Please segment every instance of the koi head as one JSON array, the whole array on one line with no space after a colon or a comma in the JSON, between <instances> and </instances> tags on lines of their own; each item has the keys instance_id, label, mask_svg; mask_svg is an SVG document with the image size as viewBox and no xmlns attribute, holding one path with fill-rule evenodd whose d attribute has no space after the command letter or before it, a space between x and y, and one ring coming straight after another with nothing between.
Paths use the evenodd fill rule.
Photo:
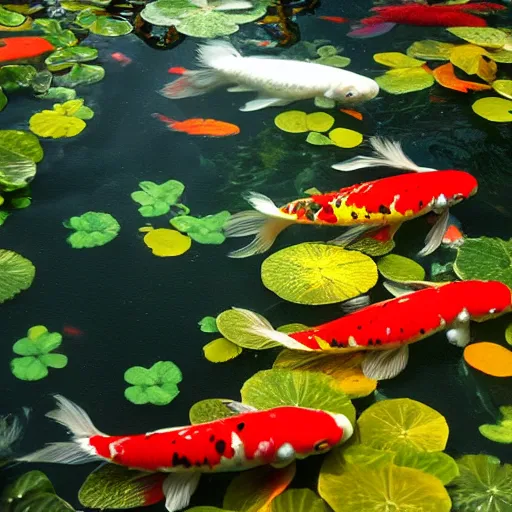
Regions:
<instances>
[{"instance_id":1,"label":"koi head","mask_svg":"<svg viewBox=\"0 0 512 512\"><path fill-rule=\"evenodd\" d=\"M442 186L443 191L436 200L434 204L434 210L452 206L459 203L464 200L469 198L476 194L478 189L478 181L470 174L463 171L450 170L448 171L443 171L446 179L443 179Z\"/></svg>"},{"instance_id":2,"label":"koi head","mask_svg":"<svg viewBox=\"0 0 512 512\"><path fill-rule=\"evenodd\" d=\"M325 94L326 97L336 101L344 105L357 105L375 98L379 92L379 86L374 80L364 76L356 75L355 79L351 80L351 83L347 84L346 81L333 85Z\"/></svg>"}]
</instances>

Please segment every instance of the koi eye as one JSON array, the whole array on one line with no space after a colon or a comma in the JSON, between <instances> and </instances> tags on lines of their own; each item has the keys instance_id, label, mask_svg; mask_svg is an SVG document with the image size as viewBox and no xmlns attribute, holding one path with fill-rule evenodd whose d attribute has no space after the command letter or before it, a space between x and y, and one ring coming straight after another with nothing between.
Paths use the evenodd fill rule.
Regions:
<instances>
[{"instance_id":1,"label":"koi eye","mask_svg":"<svg viewBox=\"0 0 512 512\"><path fill-rule=\"evenodd\" d=\"M346 96L344 97L349 98L354 96L354 93L353 92L349 92L344 95Z\"/></svg>"},{"instance_id":2,"label":"koi eye","mask_svg":"<svg viewBox=\"0 0 512 512\"><path fill-rule=\"evenodd\" d=\"M330 444L326 441L320 441L322 442L318 442L314 447L314 450L317 451L323 451L329 448L330 446Z\"/></svg>"}]
</instances>

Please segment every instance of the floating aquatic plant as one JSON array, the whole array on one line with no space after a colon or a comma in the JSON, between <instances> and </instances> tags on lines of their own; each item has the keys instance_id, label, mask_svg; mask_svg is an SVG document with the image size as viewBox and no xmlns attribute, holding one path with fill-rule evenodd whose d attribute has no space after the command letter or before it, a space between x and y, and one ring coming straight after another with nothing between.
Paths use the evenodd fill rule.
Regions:
<instances>
[{"instance_id":1,"label":"floating aquatic plant","mask_svg":"<svg viewBox=\"0 0 512 512\"><path fill-rule=\"evenodd\" d=\"M480 116L492 122L512 122L512 101L507 99L492 97L488 97L486 98L482 98L476 101L472 106L473 111Z\"/></svg>"},{"instance_id":2,"label":"floating aquatic plant","mask_svg":"<svg viewBox=\"0 0 512 512\"><path fill-rule=\"evenodd\" d=\"M376 77L375 80L381 89L391 94L400 95L425 89L433 85L435 81L431 72L427 71L425 67L410 67L408 68L402 68L392 69L388 71L383 75Z\"/></svg>"},{"instance_id":3,"label":"floating aquatic plant","mask_svg":"<svg viewBox=\"0 0 512 512\"><path fill-rule=\"evenodd\" d=\"M339 55L339 50L334 46L332 45L320 46L316 51L319 57L311 61L320 64L339 68L343 68L347 66L351 63L351 59L347 57Z\"/></svg>"},{"instance_id":4,"label":"floating aquatic plant","mask_svg":"<svg viewBox=\"0 0 512 512\"><path fill-rule=\"evenodd\" d=\"M71 88L63 87L51 87L45 92L37 96L40 99L46 99L51 100L64 101L63 102L75 99L77 94L75 90Z\"/></svg>"},{"instance_id":5,"label":"floating aquatic plant","mask_svg":"<svg viewBox=\"0 0 512 512\"><path fill-rule=\"evenodd\" d=\"M485 342L479 342L468 345L464 350L464 360L472 367L484 373L497 377L512 377L512 351L502 346L495 343Z\"/></svg>"},{"instance_id":6,"label":"floating aquatic plant","mask_svg":"<svg viewBox=\"0 0 512 512\"><path fill-rule=\"evenodd\" d=\"M82 85L88 85L96 83L102 80L105 75L105 70L101 66L88 64L76 63L67 74L55 76L53 80L56 86L60 87L73 88Z\"/></svg>"},{"instance_id":7,"label":"floating aquatic plant","mask_svg":"<svg viewBox=\"0 0 512 512\"><path fill-rule=\"evenodd\" d=\"M109 16L97 16L92 8L82 10L75 19L75 23L81 27L86 28L93 33L98 35L115 37L129 34L133 28L129 22L123 19L119 19Z\"/></svg>"},{"instance_id":8,"label":"floating aquatic plant","mask_svg":"<svg viewBox=\"0 0 512 512\"><path fill-rule=\"evenodd\" d=\"M62 342L62 335L59 333L50 333L45 326L38 325L29 329L26 337L19 340L13 345L13 353L24 357L18 357L11 360L11 371L18 379L30 381L40 380L48 376L48 368L62 369L68 364L68 358L64 355L52 352L60 346Z\"/></svg>"},{"instance_id":9,"label":"floating aquatic plant","mask_svg":"<svg viewBox=\"0 0 512 512\"><path fill-rule=\"evenodd\" d=\"M501 406L500 411L502 418L495 424L484 424L479 427L479 431L483 436L492 441L505 444L512 444L512 406Z\"/></svg>"},{"instance_id":10,"label":"floating aquatic plant","mask_svg":"<svg viewBox=\"0 0 512 512\"><path fill-rule=\"evenodd\" d=\"M13 92L29 88L37 73L36 69L30 65L20 65L14 64L12 65L7 65L0 67L0 85L4 92Z\"/></svg>"},{"instance_id":11,"label":"floating aquatic plant","mask_svg":"<svg viewBox=\"0 0 512 512\"><path fill-rule=\"evenodd\" d=\"M495 80L492 84L492 88L502 96L508 99L512 99L512 80Z\"/></svg>"},{"instance_id":12,"label":"floating aquatic plant","mask_svg":"<svg viewBox=\"0 0 512 512\"><path fill-rule=\"evenodd\" d=\"M498 49L503 47L507 40L507 34L501 30L489 27L451 27L446 29L447 31L464 40L475 45L482 46L487 48Z\"/></svg>"},{"instance_id":13,"label":"floating aquatic plant","mask_svg":"<svg viewBox=\"0 0 512 512\"><path fill-rule=\"evenodd\" d=\"M198 324L202 332L210 333L219 332L218 328L217 327L216 318L211 316L207 316L203 318L198 322Z\"/></svg>"},{"instance_id":14,"label":"floating aquatic plant","mask_svg":"<svg viewBox=\"0 0 512 512\"><path fill-rule=\"evenodd\" d=\"M378 53L373 55L374 61L385 66L392 68L407 68L420 67L427 63L423 60L416 59L408 56L400 52L386 52L382 53Z\"/></svg>"},{"instance_id":15,"label":"floating aquatic plant","mask_svg":"<svg viewBox=\"0 0 512 512\"><path fill-rule=\"evenodd\" d=\"M204 423L232 416L236 414L235 412L228 407L225 402L230 402L230 400L210 399L203 400L196 403L190 408L189 415L190 423L195 424Z\"/></svg>"},{"instance_id":16,"label":"floating aquatic plant","mask_svg":"<svg viewBox=\"0 0 512 512\"><path fill-rule=\"evenodd\" d=\"M324 501L320 498L310 489L289 489L272 500L270 508L270 512L325 512L326 508Z\"/></svg>"},{"instance_id":17,"label":"floating aquatic plant","mask_svg":"<svg viewBox=\"0 0 512 512\"><path fill-rule=\"evenodd\" d=\"M23 24L24 24L26 20L26 16L9 10L4 8L5 7L0 6L0 26L5 27L18 27Z\"/></svg>"},{"instance_id":18,"label":"floating aquatic plant","mask_svg":"<svg viewBox=\"0 0 512 512\"><path fill-rule=\"evenodd\" d=\"M225 240L225 236L222 230L224 226L232 215L227 211L222 211L218 213L201 218L185 215L175 217L170 220L171 225L180 231L185 233L193 240L202 244L210 244L217 245L222 244Z\"/></svg>"},{"instance_id":19,"label":"floating aquatic plant","mask_svg":"<svg viewBox=\"0 0 512 512\"><path fill-rule=\"evenodd\" d=\"M239 346L224 338L217 338L203 347L203 352L206 359L211 362L218 363L226 362L235 358L240 355L243 349Z\"/></svg>"},{"instance_id":20,"label":"floating aquatic plant","mask_svg":"<svg viewBox=\"0 0 512 512\"><path fill-rule=\"evenodd\" d=\"M506 342L510 345L512 345L512 323L510 323L507 327L505 331L505 338Z\"/></svg>"},{"instance_id":21,"label":"floating aquatic plant","mask_svg":"<svg viewBox=\"0 0 512 512\"><path fill-rule=\"evenodd\" d=\"M67 238L67 242L75 249L89 248L102 246L113 240L118 234L120 230L120 226L116 219L111 215L107 213L95 212L87 212L79 216L72 217L68 220L63 222L64 227L77 231Z\"/></svg>"},{"instance_id":22,"label":"floating aquatic plant","mask_svg":"<svg viewBox=\"0 0 512 512\"><path fill-rule=\"evenodd\" d=\"M62 28L58 20L46 18L40 18L34 21L34 26L40 29L44 32L44 38L46 39L57 48L62 48L76 45L78 42L77 38L71 30Z\"/></svg>"},{"instance_id":23,"label":"floating aquatic plant","mask_svg":"<svg viewBox=\"0 0 512 512\"><path fill-rule=\"evenodd\" d=\"M178 202L185 189L184 184L176 180L169 180L161 184L159 184L149 181L143 181L139 183L139 187L143 190L134 192L130 195L133 200L141 205L139 209L140 214L144 217L154 217L166 214L170 211L172 205L184 211L189 212L185 206Z\"/></svg>"},{"instance_id":24,"label":"floating aquatic plant","mask_svg":"<svg viewBox=\"0 0 512 512\"><path fill-rule=\"evenodd\" d=\"M173 362L167 361L159 361L149 369L139 366L135 366L127 370L124 375L125 381L133 386L126 388L124 394L126 399L135 404L140 405L149 403L160 406L167 405L179 394L178 384L182 381L182 374L179 368Z\"/></svg>"},{"instance_id":25,"label":"floating aquatic plant","mask_svg":"<svg viewBox=\"0 0 512 512\"><path fill-rule=\"evenodd\" d=\"M71 67L76 63L88 62L96 59L98 55L98 50L84 46L76 46L74 47L68 47L57 50L50 55L45 59L45 63L50 71L59 71Z\"/></svg>"},{"instance_id":26,"label":"floating aquatic plant","mask_svg":"<svg viewBox=\"0 0 512 512\"><path fill-rule=\"evenodd\" d=\"M24 290L28 289L31 285L35 276L35 268L31 261L27 259L15 252L3 249L0 249L0 304L12 298L17 294Z\"/></svg>"},{"instance_id":27,"label":"floating aquatic plant","mask_svg":"<svg viewBox=\"0 0 512 512\"><path fill-rule=\"evenodd\" d=\"M379 259L377 265L379 271L383 277L392 281L400 282L411 281L422 281L425 277L425 271L422 266L413 260L396 254L390 254Z\"/></svg>"},{"instance_id":28,"label":"floating aquatic plant","mask_svg":"<svg viewBox=\"0 0 512 512\"><path fill-rule=\"evenodd\" d=\"M182 255L191 248L191 238L175 230L161 228L156 229L150 229L144 237L144 242L152 251L155 256L164 257L172 257Z\"/></svg>"}]
</instances>

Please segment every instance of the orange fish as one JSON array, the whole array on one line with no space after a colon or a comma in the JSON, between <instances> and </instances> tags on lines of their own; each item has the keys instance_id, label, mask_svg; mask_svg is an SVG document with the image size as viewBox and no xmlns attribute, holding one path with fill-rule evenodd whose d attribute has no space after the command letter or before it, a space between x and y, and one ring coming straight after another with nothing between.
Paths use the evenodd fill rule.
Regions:
<instances>
[{"instance_id":1,"label":"orange fish","mask_svg":"<svg viewBox=\"0 0 512 512\"><path fill-rule=\"evenodd\" d=\"M183 75L187 70L186 68L182 67L172 67L168 69L168 73L171 74L176 74Z\"/></svg>"},{"instance_id":2,"label":"orange fish","mask_svg":"<svg viewBox=\"0 0 512 512\"><path fill-rule=\"evenodd\" d=\"M330 21L336 23L345 23L349 22L349 19L347 18L336 16L319 16L318 18L323 20Z\"/></svg>"},{"instance_id":3,"label":"orange fish","mask_svg":"<svg viewBox=\"0 0 512 512\"><path fill-rule=\"evenodd\" d=\"M349 109L340 109L340 111L355 118L359 120L362 120L363 118L363 114L355 110Z\"/></svg>"},{"instance_id":4,"label":"orange fish","mask_svg":"<svg viewBox=\"0 0 512 512\"><path fill-rule=\"evenodd\" d=\"M80 329L76 327L69 325L64 325L62 331L64 335L72 337L82 337L85 333Z\"/></svg>"},{"instance_id":5,"label":"orange fish","mask_svg":"<svg viewBox=\"0 0 512 512\"><path fill-rule=\"evenodd\" d=\"M26 36L28 37L13 37L0 39L0 63L9 62L33 58L52 51L56 48L48 41L41 37Z\"/></svg>"},{"instance_id":6,"label":"orange fish","mask_svg":"<svg viewBox=\"0 0 512 512\"><path fill-rule=\"evenodd\" d=\"M198 135L214 137L219 137L235 135L240 133L240 128L233 124L212 119L195 118L182 121L178 121L157 113L152 116L167 124L168 128L175 131L186 133L190 135Z\"/></svg>"},{"instance_id":7,"label":"orange fish","mask_svg":"<svg viewBox=\"0 0 512 512\"><path fill-rule=\"evenodd\" d=\"M115 52L111 54L111 57L116 61L120 63L123 67L131 63L132 59L120 52Z\"/></svg>"}]
</instances>

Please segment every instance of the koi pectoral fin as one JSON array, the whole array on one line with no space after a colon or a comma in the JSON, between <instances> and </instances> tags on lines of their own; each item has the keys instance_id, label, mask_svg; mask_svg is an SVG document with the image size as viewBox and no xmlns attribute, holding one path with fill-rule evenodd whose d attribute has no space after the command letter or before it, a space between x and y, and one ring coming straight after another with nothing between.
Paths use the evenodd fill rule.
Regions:
<instances>
[{"instance_id":1,"label":"koi pectoral fin","mask_svg":"<svg viewBox=\"0 0 512 512\"><path fill-rule=\"evenodd\" d=\"M432 253L441 245L444 235L447 231L449 218L449 209L447 208L443 210L443 211L432 228L427 235L425 239L425 245L423 249L417 254L420 257L426 256Z\"/></svg>"},{"instance_id":2,"label":"koi pectoral fin","mask_svg":"<svg viewBox=\"0 0 512 512\"><path fill-rule=\"evenodd\" d=\"M236 401L224 401L224 405L231 411L236 414L241 414L245 413L258 411L258 409L252 406Z\"/></svg>"},{"instance_id":3,"label":"koi pectoral fin","mask_svg":"<svg viewBox=\"0 0 512 512\"><path fill-rule=\"evenodd\" d=\"M285 106L293 102L293 100L286 100L279 98L258 97L254 100L248 102L243 106L238 109L243 112L247 112L259 110L270 107L277 106Z\"/></svg>"},{"instance_id":4,"label":"koi pectoral fin","mask_svg":"<svg viewBox=\"0 0 512 512\"><path fill-rule=\"evenodd\" d=\"M407 344L397 349L391 350L383 350L368 352L365 357L362 363L362 371L366 377L377 380L385 380L393 378L402 372L407 365L409 356L409 348Z\"/></svg>"},{"instance_id":5,"label":"koi pectoral fin","mask_svg":"<svg viewBox=\"0 0 512 512\"><path fill-rule=\"evenodd\" d=\"M381 226L366 225L362 224L353 227L349 229L341 235L327 242L327 243L331 245L335 245L343 247L347 246L366 235L376 232L381 230Z\"/></svg>"},{"instance_id":6,"label":"koi pectoral fin","mask_svg":"<svg viewBox=\"0 0 512 512\"><path fill-rule=\"evenodd\" d=\"M188 473L171 473L165 480L162 487L166 500L165 505L168 512L175 512L188 506L192 496L198 486L201 474L194 472Z\"/></svg>"},{"instance_id":7,"label":"koi pectoral fin","mask_svg":"<svg viewBox=\"0 0 512 512\"><path fill-rule=\"evenodd\" d=\"M457 318L453 323L450 329L446 332L446 336L449 342L454 345L458 347L464 347L468 345L471 339L470 332L470 317L467 311L463 310L457 317Z\"/></svg>"}]
</instances>

